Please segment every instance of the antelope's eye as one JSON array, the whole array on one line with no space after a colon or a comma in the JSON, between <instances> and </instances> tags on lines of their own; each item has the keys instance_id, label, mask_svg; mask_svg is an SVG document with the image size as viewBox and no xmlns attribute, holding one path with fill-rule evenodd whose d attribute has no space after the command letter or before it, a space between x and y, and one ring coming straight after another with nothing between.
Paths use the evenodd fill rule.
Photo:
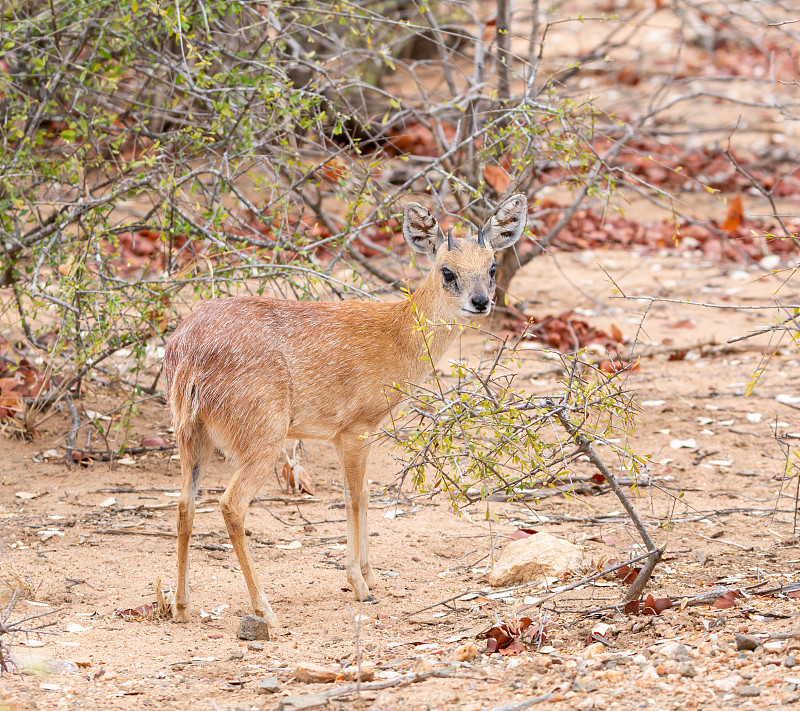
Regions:
<instances>
[{"instance_id":1,"label":"antelope's eye","mask_svg":"<svg viewBox=\"0 0 800 711\"><path fill-rule=\"evenodd\" d=\"M451 270L444 266L441 271L442 271L442 275L445 283L452 283L456 280L456 276Z\"/></svg>"},{"instance_id":2,"label":"antelope's eye","mask_svg":"<svg viewBox=\"0 0 800 711\"><path fill-rule=\"evenodd\" d=\"M490 267L489 274L490 278L494 279L496 271L498 265L494 264Z\"/></svg>"}]
</instances>

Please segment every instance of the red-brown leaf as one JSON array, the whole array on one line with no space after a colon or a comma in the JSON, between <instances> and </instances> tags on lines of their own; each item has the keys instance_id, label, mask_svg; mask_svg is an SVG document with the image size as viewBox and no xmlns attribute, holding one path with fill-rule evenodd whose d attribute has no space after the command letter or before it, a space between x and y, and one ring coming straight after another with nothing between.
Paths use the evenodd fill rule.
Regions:
<instances>
[{"instance_id":1,"label":"red-brown leaf","mask_svg":"<svg viewBox=\"0 0 800 711\"><path fill-rule=\"evenodd\" d=\"M672 601L668 598L659 598L655 600L654 607L656 614L661 614L666 610L672 608Z\"/></svg>"},{"instance_id":2,"label":"red-brown leaf","mask_svg":"<svg viewBox=\"0 0 800 711\"><path fill-rule=\"evenodd\" d=\"M638 599L637 600L633 600L627 603L623 609L625 614L631 615L635 615L640 613L640 603Z\"/></svg>"},{"instance_id":3,"label":"red-brown leaf","mask_svg":"<svg viewBox=\"0 0 800 711\"><path fill-rule=\"evenodd\" d=\"M643 614L655 615L658 614L655 608L655 600L652 594L648 594L646 599L642 610Z\"/></svg>"},{"instance_id":4,"label":"red-brown leaf","mask_svg":"<svg viewBox=\"0 0 800 711\"><path fill-rule=\"evenodd\" d=\"M695 329L695 324L692 320L688 319L684 319L668 324L667 327L671 329Z\"/></svg>"},{"instance_id":5,"label":"red-brown leaf","mask_svg":"<svg viewBox=\"0 0 800 711\"><path fill-rule=\"evenodd\" d=\"M170 442L166 438L159 436L145 436L141 441L140 446L145 447L165 447L170 445Z\"/></svg>"},{"instance_id":6,"label":"red-brown leaf","mask_svg":"<svg viewBox=\"0 0 800 711\"><path fill-rule=\"evenodd\" d=\"M521 540L530 537L531 533L526 530L522 529L517 529L508 537L513 540Z\"/></svg>"},{"instance_id":7,"label":"red-brown leaf","mask_svg":"<svg viewBox=\"0 0 800 711\"><path fill-rule=\"evenodd\" d=\"M525 650L525 646L520 642L516 642L504 648L498 650L501 655L509 656L513 656L519 654Z\"/></svg>"},{"instance_id":8,"label":"red-brown leaf","mask_svg":"<svg viewBox=\"0 0 800 711\"><path fill-rule=\"evenodd\" d=\"M494 639L497 643L497 648L499 649L507 646L512 642L513 637L504 626L496 626L490 629L487 634L487 637Z\"/></svg>"},{"instance_id":9,"label":"red-brown leaf","mask_svg":"<svg viewBox=\"0 0 800 711\"><path fill-rule=\"evenodd\" d=\"M716 599L712 605L712 608L719 609L727 609L735 606L735 600L740 596L740 592L737 590L730 590Z\"/></svg>"},{"instance_id":10,"label":"red-brown leaf","mask_svg":"<svg viewBox=\"0 0 800 711\"><path fill-rule=\"evenodd\" d=\"M498 194L503 194L506 190L510 182L510 177L506 171L500 166L486 165L484 169L484 176L486 181L494 190Z\"/></svg>"},{"instance_id":11,"label":"red-brown leaf","mask_svg":"<svg viewBox=\"0 0 800 711\"><path fill-rule=\"evenodd\" d=\"M743 205L741 195L737 195L730 202L725 220L720 227L724 231L729 232L733 232L741 225L743 218Z\"/></svg>"}]
</instances>

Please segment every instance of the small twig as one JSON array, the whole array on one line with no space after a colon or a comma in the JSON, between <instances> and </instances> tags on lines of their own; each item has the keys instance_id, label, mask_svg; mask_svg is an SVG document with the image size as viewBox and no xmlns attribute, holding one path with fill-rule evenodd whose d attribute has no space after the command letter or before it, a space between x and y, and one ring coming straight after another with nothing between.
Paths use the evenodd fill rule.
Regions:
<instances>
[{"instance_id":1,"label":"small twig","mask_svg":"<svg viewBox=\"0 0 800 711\"><path fill-rule=\"evenodd\" d=\"M445 678L464 675L457 674L458 667L429 670L405 674L391 679L386 679L374 682L356 683L315 694L310 694L285 698L278 706L278 711L287 711L300 708L309 709L324 705L330 700L347 696L362 690L378 690L417 683L430 678Z\"/></svg>"},{"instance_id":2,"label":"small twig","mask_svg":"<svg viewBox=\"0 0 800 711\"><path fill-rule=\"evenodd\" d=\"M738 548L744 551L750 551L754 550L754 546L745 546L734 542L719 538L713 538L697 533L695 533L696 536L701 538L712 542L717 541L725 544L731 546Z\"/></svg>"},{"instance_id":3,"label":"small twig","mask_svg":"<svg viewBox=\"0 0 800 711\"><path fill-rule=\"evenodd\" d=\"M506 704L489 709L489 711L522 711L534 705L548 701L553 698L554 694L552 693L548 693L539 696L531 697L523 701Z\"/></svg>"},{"instance_id":4,"label":"small twig","mask_svg":"<svg viewBox=\"0 0 800 711\"><path fill-rule=\"evenodd\" d=\"M625 567L633 564L651 556L651 550L625 562L605 569L601 572L585 578L547 594L540 602L540 605L560 594L579 588ZM401 618L397 622L403 622L416 615L442 605L445 605L471 593L483 594L484 590L477 589L468 589L448 598L439 601L410 613ZM539 585L541 581L537 580L530 582L495 590L493 594L515 591Z\"/></svg>"},{"instance_id":5,"label":"small twig","mask_svg":"<svg viewBox=\"0 0 800 711\"><path fill-rule=\"evenodd\" d=\"M65 461L68 467L72 468L75 464L73 458L73 452L75 448L75 440L77 432L80 427L80 420L69 391L64 396L64 400L71 414L73 423L71 431L66 441Z\"/></svg>"}]
</instances>

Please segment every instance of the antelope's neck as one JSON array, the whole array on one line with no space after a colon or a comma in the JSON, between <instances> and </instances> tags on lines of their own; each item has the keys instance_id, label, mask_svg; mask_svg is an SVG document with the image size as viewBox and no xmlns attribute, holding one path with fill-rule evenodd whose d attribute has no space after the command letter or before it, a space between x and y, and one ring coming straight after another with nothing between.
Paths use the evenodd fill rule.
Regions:
<instances>
[{"instance_id":1,"label":"antelope's neck","mask_svg":"<svg viewBox=\"0 0 800 711\"><path fill-rule=\"evenodd\" d=\"M409 370L409 379L414 380L422 375L429 374L438 361L442 358L460 333L461 326L452 322L452 318L447 318L441 306L440 295L435 292L436 287L431 283L430 279L426 279L418 289L402 303L402 328L408 338L409 352L414 354Z\"/></svg>"}]
</instances>

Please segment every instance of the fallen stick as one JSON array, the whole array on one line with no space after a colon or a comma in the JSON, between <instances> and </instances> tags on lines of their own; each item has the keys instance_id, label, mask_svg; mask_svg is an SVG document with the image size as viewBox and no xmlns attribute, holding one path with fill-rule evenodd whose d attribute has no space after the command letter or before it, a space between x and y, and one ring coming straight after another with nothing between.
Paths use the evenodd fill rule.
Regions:
<instances>
[{"instance_id":1,"label":"fallen stick","mask_svg":"<svg viewBox=\"0 0 800 711\"><path fill-rule=\"evenodd\" d=\"M665 546L660 548L656 546L649 534L644 523L623 491L618 481L595 451L589 438L585 436L571 424L562 411L556 408L555 403L547 401L558 419L578 447L588 458L612 489L633 523L644 543L650 557L639 572L623 598L623 602L633 601L640 597L654 569L663 557Z\"/></svg>"},{"instance_id":2,"label":"fallen stick","mask_svg":"<svg viewBox=\"0 0 800 711\"><path fill-rule=\"evenodd\" d=\"M299 711L303 709L311 709L326 704L329 700L350 695L358 691L371 690L378 690L421 682L429 678L444 678L456 676L457 667L429 670L405 674L394 678L371 682L355 683L329 690L324 692L287 697L278 704L277 711Z\"/></svg>"},{"instance_id":3,"label":"fallen stick","mask_svg":"<svg viewBox=\"0 0 800 711\"><path fill-rule=\"evenodd\" d=\"M177 533L164 531L147 531L131 529L100 529L93 532L102 535L133 535L144 536L177 537Z\"/></svg>"},{"instance_id":4,"label":"fallen stick","mask_svg":"<svg viewBox=\"0 0 800 711\"><path fill-rule=\"evenodd\" d=\"M507 704L490 709L489 711L522 711L536 704L548 701L555 695L553 693L549 693L538 696L531 697L523 701Z\"/></svg>"}]
</instances>

